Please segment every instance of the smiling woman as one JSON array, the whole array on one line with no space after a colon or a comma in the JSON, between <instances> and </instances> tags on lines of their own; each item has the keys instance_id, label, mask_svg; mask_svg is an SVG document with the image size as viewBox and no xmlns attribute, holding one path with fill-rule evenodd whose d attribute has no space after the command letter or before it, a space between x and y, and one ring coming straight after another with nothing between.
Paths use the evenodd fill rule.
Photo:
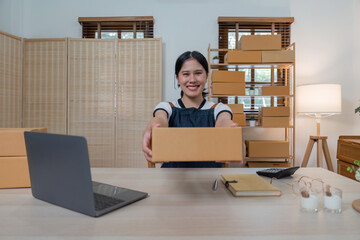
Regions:
<instances>
[{"instance_id":1,"label":"smiling woman","mask_svg":"<svg viewBox=\"0 0 360 240\"><path fill-rule=\"evenodd\" d=\"M174 102L160 102L155 108L153 114L153 118L149 123L146 128L143 135L143 151L146 159L150 162L152 161L151 141L152 133L152 128L157 127L228 127L237 126L232 120L232 113L229 107L221 103L215 103L207 101L204 97L206 94L204 90L208 75L208 64L206 58L200 53L196 51L187 51L180 55L177 60L175 66L175 73L178 85L181 89L181 98ZM221 163L211 162L172 162L168 163L163 163L161 167L221 167Z\"/></svg>"}]
</instances>

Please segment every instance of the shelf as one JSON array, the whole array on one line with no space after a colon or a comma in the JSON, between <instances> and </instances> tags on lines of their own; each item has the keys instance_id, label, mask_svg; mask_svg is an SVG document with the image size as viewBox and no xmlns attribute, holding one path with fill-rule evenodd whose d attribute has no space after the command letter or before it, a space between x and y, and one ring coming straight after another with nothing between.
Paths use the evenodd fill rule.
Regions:
<instances>
[{"instance_id":1,"label":"shelf","mask_svg":"<svg viewBox=\"0 0 360 240\"><path fill-rule=\"evenodd\" d=\"M232 64L220 63L218 64L210 64L210 68L213 69L225 69L223 70L230 69L248 69L252 68L257 69L271 69L272 67L278 69L284 69L293 66L293 63L264 63L244 64Z\"/></svg>"},{"instance_id":2,"label":"shelf","mask_svg":"<svg viewBox=\"0 0 360 240\"><path fill-rule=\"evenodd\" d=\"M288 156L290 157L245 157L244 160L257 159L294 159L294 157L292 156Z\"/></svg>"},{"instance_id":3,"label":"shelf","mask_svg":"<svg viewBox=\"0 0 360 240\"><path fill-rule=\"evenodd\" d=\"M294 97L294 95L240 95L236 96L224 95L208 95L211 97Z\"/></svg>"},{"instance_id":4,"label":"shelf","mask_svg":"<svg viewBox=\"0 0 360 240\"><path fill-rule=\"evenodd\" d=\"M246 128L293 128L293 126L281 127L274 127L260 126L250 127L252 126L241 126L239 127Z\"/></svg>"}]
</instances>

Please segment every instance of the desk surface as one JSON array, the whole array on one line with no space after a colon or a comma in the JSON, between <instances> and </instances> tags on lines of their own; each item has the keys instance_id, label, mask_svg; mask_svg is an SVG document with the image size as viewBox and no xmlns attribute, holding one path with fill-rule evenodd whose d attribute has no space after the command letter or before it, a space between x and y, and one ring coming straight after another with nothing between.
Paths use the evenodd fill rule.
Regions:
<instances>
[{"instance_id":1,"label":"desk surface","mask_svg":"<svg viewBox=\"0 0 360 240\"><path fill-rule=\"evenodd\" d=\"M99 218L93 218L43 202L32 197L30 189L0 189L0 239L134 239L271 239L341 239L360 239L360 213L356 212L351 206L352 201L360 198L360 183L323 169L310 168L300 169L294 174L294 178L288 178L284 180L290 182L301 176L320 177L330 184L343 190L343 212L339 214L331 214L322 210L322 199L320 203L320 209L318 213L305 213L300 211L299 198L293 194L289 186L277 180L273 183L283 191L282 197L258 197L234 198L220 181L217 192L211 190L215 178L220 178L220 174L228 174L255 173L256 169L225 168L221 169L92 169L93 180L128 188L149 192L149 197L145 199L110 213Z\"/></svg>"}]
</instances>

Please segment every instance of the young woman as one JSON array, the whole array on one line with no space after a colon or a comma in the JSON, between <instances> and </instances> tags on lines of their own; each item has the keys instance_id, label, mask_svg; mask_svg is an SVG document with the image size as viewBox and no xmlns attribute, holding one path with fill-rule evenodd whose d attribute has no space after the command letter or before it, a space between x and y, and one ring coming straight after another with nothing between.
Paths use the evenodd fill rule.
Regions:
<instances>
[{"instance_id":1,"label":"young woman","mask_svg":"<svg viewBox=\"0 0 360 240\"><path fill-rule=\"evenodd\" d=\"M237 126L232 120L232 113L229 107L221 103L216 104L208 101L204 98L205 94L204 90L208 75L208 64L206 58L200 53L196 51L187 51L178 57L175 66L175 73L178 84L181 89L181 98L174 102L162 102L156 106L153 113L153 117L144 131L143 136L143 150L145 157L148 161L152 161L151 140L151 136L152 128L157 127L230 127ZM171 162L167 163L163 163L161 167L221 167L221 163L211 162Z\"/></svg>"}]
</instances>

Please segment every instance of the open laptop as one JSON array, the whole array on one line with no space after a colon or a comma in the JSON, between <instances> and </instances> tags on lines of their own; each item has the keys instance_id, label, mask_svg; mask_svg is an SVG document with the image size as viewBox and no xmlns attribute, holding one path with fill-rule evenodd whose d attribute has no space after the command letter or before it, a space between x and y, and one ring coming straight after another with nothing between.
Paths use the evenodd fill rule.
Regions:
<instances>
[{"instance_id":1,"label":"open laptop","mask_svg":"<svg viewBox=\"0 0 360 240\"><path fill-rule=\"evenodd\" d=\"M95 217L99 216L149 196L147 193L132 190L109 185L97 182L92 182L91 176L87 142L84 137L34 132L26 132L24 133L28 159L30 178L33 196L38 199L87 215Z\"/></svg>"}]
</instances>

